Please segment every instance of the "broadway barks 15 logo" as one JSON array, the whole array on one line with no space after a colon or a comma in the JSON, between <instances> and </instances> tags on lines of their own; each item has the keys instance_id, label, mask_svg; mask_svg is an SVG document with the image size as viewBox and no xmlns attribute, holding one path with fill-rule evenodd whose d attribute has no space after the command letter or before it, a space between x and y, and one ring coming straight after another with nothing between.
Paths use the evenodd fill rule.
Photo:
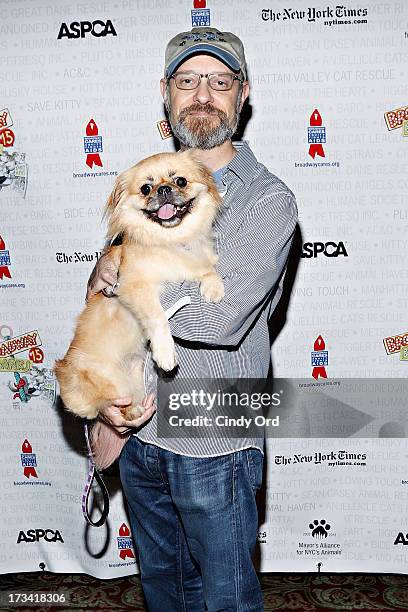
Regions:
<instances>
[{"instance_id":1,"label":"broadway barks 15 logo","mask_svg":"<svg viewBox=\"0 0 408 612\"><path fill-rule=\"evenodd\" d=\"M390 131L395 129L402 128L402 135L408 137L408 106L404 106L391 111L385 112L384 116L385 120L387 126Z\"/></svg>"},{"instance_id":2,"label":"broadway barks 15 logo","mask_svg":"<svg viewBox=\"0 0 408 612\"><path fill-rule=\"evenodd\" d=\"M65 22L61 24L57 38L59 40L63 38L73 39L84 38L89 34L95 37L104 37L110 35L117 36L117 33L111 20L107 20L106 22L100 20L96 20L92 22L87 21L73 22L68 25Z\"/></svg>"},{"instance_id":3,"label":"broadway barks 15 logo","mask_svg":"<svg viewBox=\"0 0 408 612\"><path fill-rule=\"evenodd\" d=\"M13 332L9 326L2 325L0 329L0 372L13 373L14 381L8 381L8 388L12 392L13 406L17 407L35 397L39 397L53 404L56 396L56 380L51 367L40 366L44 360L44 352L40 347L42 343L38 330L31 331L18 336L12 336ZM15 355L28 350L28 359L18 359ZM2 333L5 328L8 334Z\"/></svg>"},{"instance_id":4,"label":"broadway barks 15 logo","mask_svg":"<svg viewBox=\"0 0 408 612\"><path fill-rule=\"evenodd\" d=\"M9 186L21 196L25 197L27 187L28 169L25 159L25 153L21 153L16 151L5 150L14 146L15 138L15 134L10 128L14 125L8 108L4 108L0 110L0 191Z\"/></svg>"},{"instance_id":5,"label":"broadway barks 15 logo","mask_svg":"<svg viewBox=\"0 0 408 612\"><path fill-rule=\"evenodd\" d=\"M408 361L408 332L402 334L388 337L384 338L383 341L384 345L387 355L391 355L396 353L400 353L400 361Z\"/></svg>"}]
</instances>

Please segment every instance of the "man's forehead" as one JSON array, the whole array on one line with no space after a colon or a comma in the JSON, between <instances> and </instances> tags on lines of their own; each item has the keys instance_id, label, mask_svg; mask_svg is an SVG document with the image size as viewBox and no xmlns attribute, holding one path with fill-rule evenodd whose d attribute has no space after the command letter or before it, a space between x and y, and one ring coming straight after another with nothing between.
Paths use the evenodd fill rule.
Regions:
<instances>
[{"instance_id":1,"label":"man's forehead","mask_svg":"<svg viewBox=\"0 0 408 612\"><path fill-rule=\"evenodd\" d=\"M231 68L220 60L209 54L198 53L193 56L188 58L177 67L176 71L191 70L199 71L206 70L213 70L219 72L232 72Z\"/></svg>"}]
</instances>

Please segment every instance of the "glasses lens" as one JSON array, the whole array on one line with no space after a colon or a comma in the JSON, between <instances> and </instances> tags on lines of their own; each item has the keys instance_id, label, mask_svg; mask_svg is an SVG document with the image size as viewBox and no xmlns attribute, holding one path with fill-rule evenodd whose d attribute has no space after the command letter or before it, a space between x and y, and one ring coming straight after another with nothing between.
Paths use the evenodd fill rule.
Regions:
<instances>
[{"instance_id":1,"label":"glasses lens","mask_svg":"<svg viewBox=\"0 0 408 612\"><path fill-rule=\"evenodd\" d=\"M185 90L195 89L199 85L200 76L196 74L192 73L176 73L174 77L177 88Z\"/></svg>"},{"instance_id":2,"label":"glasses lens","mask_svg":"<svg viewBox=\"0 0 408 612\"><path fill-rule=\"evenodd\" d=\"M227 74L217 74L209 75L208 79L210 87L215 90L220 91L225 91L231 89L234 81L233 75L226 73Z\"/></svg>"}]
</instances>

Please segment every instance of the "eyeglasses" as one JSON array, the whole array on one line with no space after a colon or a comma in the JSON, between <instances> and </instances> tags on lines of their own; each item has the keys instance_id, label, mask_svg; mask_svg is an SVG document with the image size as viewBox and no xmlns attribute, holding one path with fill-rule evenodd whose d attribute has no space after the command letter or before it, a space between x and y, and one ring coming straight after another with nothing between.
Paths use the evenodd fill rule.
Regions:
<instances>
[{"instance_id":1,"label":"eyeglasses","mask_svg":"<svg viewBox=\"0 0 408 612\"><path fill-rule=\"evenodd\" d=\"M199 86L202 78L207 78L207 81L210 88L216 91L227 91L231 89L235 80L237 80L242 83L243 79L231 73L219 73L199 74L192 72L176 72L168 78L173 78L178 89L185 90L194 90Z\"/></svg>"}]
</instances>

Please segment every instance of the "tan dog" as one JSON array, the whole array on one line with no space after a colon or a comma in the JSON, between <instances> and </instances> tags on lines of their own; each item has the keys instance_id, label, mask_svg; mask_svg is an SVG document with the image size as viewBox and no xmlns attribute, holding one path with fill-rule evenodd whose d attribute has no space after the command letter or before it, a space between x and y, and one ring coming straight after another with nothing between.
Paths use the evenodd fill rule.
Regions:
<instances>
[{"instance_id":1,"label":"tan dog","mask_svg":"<svg viewBox=\"0 0 408 612\"><path fill-rule=\"evenodd\" d=\"M64 358L57 361L54 370L60 385L61 397L66 407L75 414L90 419L97 417L100 410L111 405L116 398L131 397L133 404L122 413L126 420L132 420L144 412L140 405L145 393L143 375L144 361L148 342L157 366L166 371L172 371L177 364L176 353L167 318L159 299L160 289L163 283L187 280L200 282L200 292L207 301L217 302L222 299L224 291L222 281L214 269L217 258L214 252L211 233L213 221L222 202L210 172L194 158L194 151L153 155L118 176L105 210L108 221L108 239L120 234L122 238L122 245L110 249L118 267L120 284L117 298L108 298L100 293L92 297L78 319L74 337ZM96 463L100 467L107 467L118 455L126 439L111 428L99 421L93 430L93 445ZM121 448L107 448L114 438Z\"/></svg>"}]
</instances>

